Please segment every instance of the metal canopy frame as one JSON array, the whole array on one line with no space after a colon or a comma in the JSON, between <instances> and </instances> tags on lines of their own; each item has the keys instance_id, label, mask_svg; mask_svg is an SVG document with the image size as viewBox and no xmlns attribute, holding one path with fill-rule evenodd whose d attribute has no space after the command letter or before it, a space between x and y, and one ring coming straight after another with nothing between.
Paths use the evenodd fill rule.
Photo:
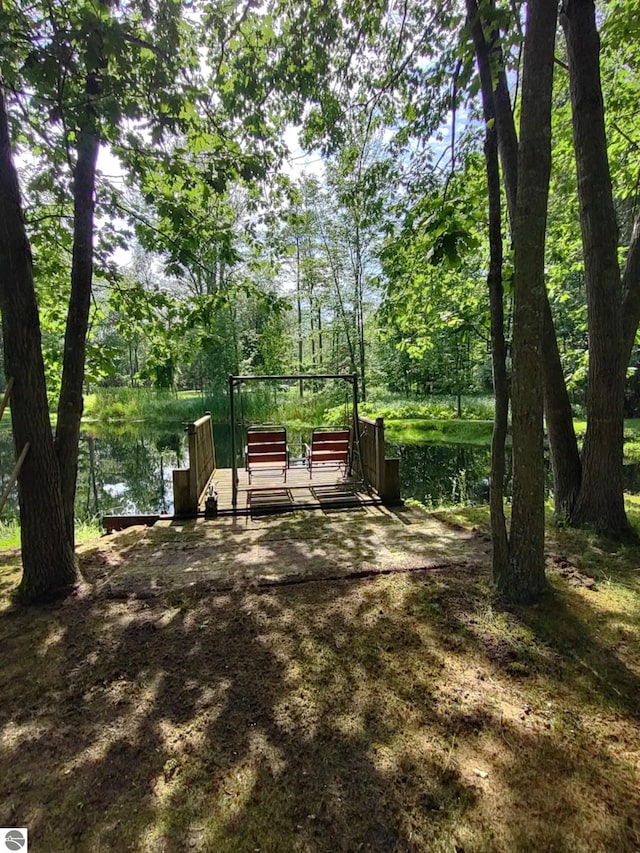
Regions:
<instances>
[{"instance_id":1,"label":"metal canopy frame","mask_svg":"<svg viewBox=\"0 0 640 853\"><path fill-rule=\"evenodd\" d=\"M229 375L229 386L231 437L232 469L232 505L234 513L237 506L238 488L239 482L236 456L235 415L235 391L244 384L250 382L298 381L302 382L306 380L339 380L352 384L352 399L354 430L354 439L358 446L358 455L362 466L359 443L360 443L359 431L357 427L358 421L358 380L357 373L348 374L294 374L247 376Z\"/></svg>"}]
</instances>

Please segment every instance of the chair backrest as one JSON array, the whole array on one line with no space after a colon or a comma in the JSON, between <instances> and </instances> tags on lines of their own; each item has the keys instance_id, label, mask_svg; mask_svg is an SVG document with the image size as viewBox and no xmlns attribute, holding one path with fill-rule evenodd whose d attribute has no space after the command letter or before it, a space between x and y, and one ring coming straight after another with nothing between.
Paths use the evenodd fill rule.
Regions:
<instances>
[{"instance_id":1,"label":"chair backrest","mask_svg":"<svg viewBox=\"0 0 640 853\"><path fill-rule=\"evenodd\" d=\"M287 451L286 428L250 428L247 433L247 455L249 463L268 462L286 462Z\"/></svg>"},{"instance_id":2,"label":"chair backrest","mask_svg":"<svg viewBox=\"0 0 640 853\"><path fill-rule=\"evenodd\" d=\"M314 456L324 461L347 462L348 458L350 431L347 429L332 429L320 428L313 430L312 435L311 452L312 460Z\"/></svg>"}]
</instances>

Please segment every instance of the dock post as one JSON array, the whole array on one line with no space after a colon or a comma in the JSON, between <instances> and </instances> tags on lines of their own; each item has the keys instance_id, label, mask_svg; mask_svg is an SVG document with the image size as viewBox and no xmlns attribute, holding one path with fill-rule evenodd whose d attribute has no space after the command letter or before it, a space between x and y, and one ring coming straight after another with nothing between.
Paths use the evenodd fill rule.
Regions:
<instances>
[{"instance_id":1,"label":"dock post","mask_svg":"<svg viewBox=\"0 0 640 853\"><path fill-rule=\"evenodd\" d=\"M197 515L199 494L198 491L198 475L199 469L198 444L196 428L195 424L191 423L187 427L188 435L189 461L189 503L193 513Z\"/></svg>"},{"instance_id":2,"label":"dock post","mask_svg":"<svg viewBox=\"0 0 640 853\"><path fill-rule=\"evenodd\" d=\"M382 495L385 491L385 450L384 427L384 421L382 417L377 417L375 423L375 458L376 480L375 487L378 494Z\"/></svg>"}]
</instances>

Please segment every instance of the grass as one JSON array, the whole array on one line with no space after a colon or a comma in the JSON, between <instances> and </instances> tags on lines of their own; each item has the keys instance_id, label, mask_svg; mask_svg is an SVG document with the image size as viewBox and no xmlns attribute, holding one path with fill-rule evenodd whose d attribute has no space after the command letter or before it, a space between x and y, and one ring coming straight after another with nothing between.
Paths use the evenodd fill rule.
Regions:
<instances>
[{"instance_id":1,"label":"grass","mask_svg":"<svg viewBox=\"0 0 640 853\"><path fill-rule=\"evenodd\" d=\"M445 420L441 421L412 419L406 420L388 419L385 423L385 435L388 440L396 443L409 444L439 443L450 444L472 444L484 446L490 445L493 426L492 422L471 420Z\"/></svg>"},{"instance_id":2,"label":"grass","mask_svg":"<svg viewBox=\"0 0 640 853\"><path fill-rule=\"evenodd\" d=\"M389 420L411 420L415 419L446 420L458 417L457 397L448 395L432 395L422 398L406 398L383 391L375 390L369 396L367 402L362 405L363 414L372 417L382 417ZM493 397L485 395L469 395L461 397L461 414L463 419L492 421L494 409Z\"/></svg>"},{"instance_id":3,"label":"grass","mask_svg":"<svg viewBox=\"0 0 640 853\"><path fill-rule=\"evenodd\" d=\"M0 522L0 551L8 549L19 548L21 543L20 530L20 526L17 521ZM101 526L98 520L92 521L76 521L75 539L77 543L83 542L95 538L101 534Z\"/></svg>"},{"instance_id":4,"label":"grass","mask_svg":"<svg viewBox=\"0 0 640 853\"><path fill-rule=\"evenodd\" d=\"M640 419L626 419L624 427L624 454L627 461L636 463L640 463Z\"/></svg>"},{"instance_id":5,"label":"grass","mask_svg":"<svg viewBox=\"0 0 640 853\"><path fill-rule=\"evenodd\" d=\"M224 423L229 419L229 395L221 392L201 394L195 391L177 393L143 388L100 389L85 398L84 417L85 421L112 423L143 420L185 422L194 421L206 411L211 412L215 422ZM236 417L252 423L277 423L311 425L322 422L324 411L344 398L343 387L331 386L314 394L309 388L301 400L296 385L288 389L257 383L244 385L236 398Z\"/></svg>"},{"instance_id":6,"label":"grass","mask_svg":"<svg viewBox=\"0 0 640 853\"><path fill-rule=\"evenodd\" d=\"M82 850L325 851L383 850L440 851L636 851L640 845L640 575L640 546L605 542L583 531L549 527L550 589L542 603L528 608L505 608L491 595L487 564L356 579L127 600L84 592L62 604L26 611L0 610L0 691L0 825L29 826L31 850ZM475 507L440 514L450 526L487 530L487 509ZM0 585L5 602L14 581L15 557L5 555ZM594 575L596 588L573 584L562 563L581 575ZM640 525L640 503L628 506L633 524ZM121 539L121 558L133 540ZM105 547L105 565L116 556Z\"/></svg>"},{"instance_id":7,"label":"grass","mask_svg":"<svg viewBox=\"0 0 640 853\"><path fill-rule=\"evenodd\" d=\"M84 418L88 420L100 421L155 420L160 419L182 421L194 420L205 411L211 411L217 421L228 418L228 394L222 392L202 394L195 391L184 391L177 393L152 389L119 387L99 389L85 398ZM341 422L344 417L345 401L351 405L350 386L331 382L319 384L318 389L306 388L302 399L296 385L277 387L246 383L237 399L238 416L244 413L245 419L257 422L285 422L306 425ZM390 420L449 420L457 417L457 401L455 397L435 396L419 399L408 399L375 388L369 396L369 400L360 406L361 414L371 417L383 417ZM491 397L462 397L463 418L470 420L491 420L493 411Z\"/></svg>"},{"instance_id":8,"label":"grass","mask_svg":"<svg viewBox=\"0 0 640 853\"><path fill-rule=\"evenodd\" d=\"M588 528L576 528L556 523L553 514L553 503L550 499L546 505L546 546L548 552L564 554L568 560L582 571L600 581L614 580L621 585L631 583L640 589L640 571L639 567L640 545L632 540L618 541L601 537ZM488 535L490 527L489 507L485 505L448 508L438 513L438 517L466 529L479 530ZM640 495L625 494L625 508L628 520L633 530L640 533Z\"/></svg>"},{"instance_id":9,"label":"grass","mask_svg":"<svg viewBox=\"0 0 640 853\"><path fill-rule=\"evenodd\" d=\"M0 522L0 550L8 549L19 548L21 543L20 534L20 527L18 523L14 521L10 521L6 522Z\"/></svg>"},{"instance_id":10,"label":"grass","mask_svg":"<svg viewBox=\"0 0 640 853\"><path fill-rule=\"evenodd\" d=\"M89 421L118 421L151 420L163 419L169 421L193 420L202 415L205 408L205 402L199 392L177 393L144 388L131 388L121 387L100 389L91 394L85 396L83 418Z\"/></svg>"},{"instance_id":11,"label":"grass","mask_svg":"<svg viewBox=\"0 0 640 853\"><path fill-rule=\"evenodd\" d=\"M453 443L490 445L492 428L493 400L488 396L462 397L462 419L457 419L457 401L455 397L433 396L422 399L410 399L374 388L367 402L360 405L360 413L368 417L384 417L390 440L403 443ZM215 421L225 423L228 418L229 403L227 394L221 393L202 395L195 391L173 392L142 388L99 389L85 398L84 420L96 424L109 424L111 428L127 429L127 423L138 421L188 422L197 419L206 411L212 412ZM345 406L345 389L339 383L327 385L317 392L307 388L303 399L299 397L297 385L288 389L268 387L264 385L245 386L243 394L237 400L237 416L253 423L285 423L292 429L304 430L319 424L338 424L344 422ZM625 420L625 461L640 462L640 419ZM578 437L583 438L587 423L577 419L574 423Z\"/></svg>"},{"instance_id":12,"label":"grass","mask_svg":"<svg viewBox=\"0 0 640 853\"><path fill-rule=\"evenodd\" d=\"M588 528L578 529L554 523L551 501L547 506L546 550L549 565L579 588L570 592L552 573L550 590L545 603L528 611L527 620L535 628L538 637L564 654L590 675L584 679L585 700L592 676L600 681L601 689L598 694L606 704L631 701L633 685L640 676L640 547L637 540L616 541L599 536ZM487 507L453 509L441 514L453 523L489 532L489 512ZM636 533L640 531L640 496L625 495L625 506L628 519ZM581 584L589 579L596 580L597 595L584 590ZM589 620L594 630L587 631L580 620ZM573 598L576 612L569 612L567 604ZM630 645L635 651L627 657ZM640 714L640 702L635 711Z\"/></svg>"}]
</instances>

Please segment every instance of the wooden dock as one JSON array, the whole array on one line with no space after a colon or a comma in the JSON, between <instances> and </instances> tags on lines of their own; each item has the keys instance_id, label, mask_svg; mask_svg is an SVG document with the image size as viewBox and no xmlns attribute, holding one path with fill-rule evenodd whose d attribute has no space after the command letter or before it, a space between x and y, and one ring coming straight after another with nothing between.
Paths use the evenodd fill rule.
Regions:
<instances>
[{"instance_id":1,"label":"wooden dock","mask_svg":"<svg viewBox=\"0 0 640 853\"><path fill-rule=\"evenodd\" d=\"M213 472L198 506L197 516L205 515L205 496L209 485L213 485L218 496L217 511L218 516L242 515L247 516L267 515L306 510L327 510L382 505L382 500L373 492L368 492L350 477L343 477L339 470L315 470L311 480L307 467L294 466L287 469L286 483L281 473L253 474L250 485L245 469L238 469L238 499L235 513L232 503L232 469L218 469ZM183 517L179 515L141 514L125 516L105 516L101 523L106 532L123 529L136 525L152 525L161 520L168 521Z\"/></svg>"},{"instance_id":2,"label":"wooden dock","mask_svg":"<svg viewBox=\"0 0 640 853\"><path fill-rule=\"evenodd\" d=\"M344 477L341 471L336 469L315 470L311 479L307 466L294 466L287 468L286 477L277 472L253 473L250 485L245 469L238 469L238 495L236 513L246 515L278 513L297 510L324 509L381 504L380 499L372 493L367 492L361 484L349 477ZM214 485L218 496L218 515L233 514L232 497L232 469L217 469L212 475L210 483ZM198 510L204 511L204 503Z\"/></svg>"},{"instance_id":3,"label":"wooden dock","mask_svg":"<svg viewBox=\"0 0 640 853\"><path fill-rule=\"evenodd\" d=\"M312 476L303 459L290 462L286 469L253 470L251 484L246 470L242 466L237 469L236 503L234 507L233 468L217 469L211 417L207 414L188 426L189 452L189 468L173 470L175 515L104 516L102 524L107 532L140 524L151 525L162 519L247 515L274 514L300 510L319 510L400 504L399 459L386 459L383 419L358 418L351 432L359 437L354 451L356 458L352 468L362 472L362 478L357 480L344 470L345 466L314 466ZM211 492L215 493L217 501L212 501Z\"/></svg>"}]
</instances>

